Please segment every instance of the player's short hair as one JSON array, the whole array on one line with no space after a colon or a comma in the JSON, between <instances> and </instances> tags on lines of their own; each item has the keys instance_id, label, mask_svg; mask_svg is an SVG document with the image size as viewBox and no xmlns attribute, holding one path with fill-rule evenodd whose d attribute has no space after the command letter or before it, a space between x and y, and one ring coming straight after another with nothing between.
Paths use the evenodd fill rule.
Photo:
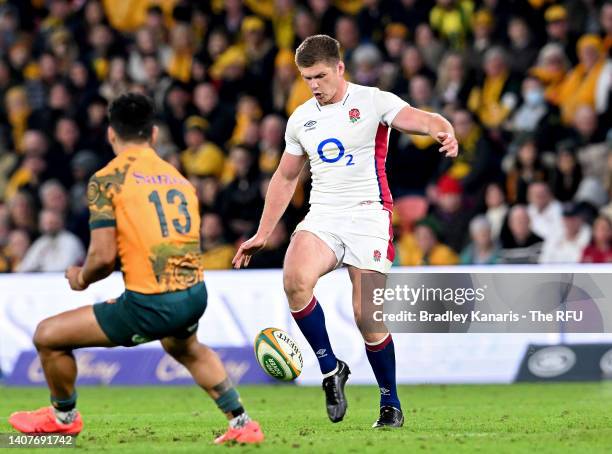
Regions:
<instances>
[{"instance_id":1,"label":"player's short hair","mask_svg":"<svg viewBox=\"0 0 612 454\"><path fill-rule=\"evenodd\" d=\"M154 123L155 109L153 102L149 97L138 93L127 93L118 97L110 104L108 112L110 126L115 132L120 140L127 142L145 142L150 140L152 135Z\"/></svg>"},{"instance_id":2,"label":"player's short hair","mask_svg":"<svg viewBox=\"0 0 612 454\"><path fill-rule=\"evenodd\" d=\"M306 68L322 62L329 63L333 65L337 64L340 60L340 43L335 39L327 35L320 34L311 36L305 39L299 46L296 51L295 60L297 66Z\"/></svg>"}]
</instances>

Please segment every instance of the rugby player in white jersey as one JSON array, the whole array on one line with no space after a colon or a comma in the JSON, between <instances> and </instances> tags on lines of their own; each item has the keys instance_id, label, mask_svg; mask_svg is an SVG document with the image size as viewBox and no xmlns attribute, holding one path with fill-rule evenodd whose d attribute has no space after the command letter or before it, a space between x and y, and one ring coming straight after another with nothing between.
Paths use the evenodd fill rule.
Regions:
<instances>
[{"instance_id":1,"label":"rugby player in white jersey","mask_svg":"<svg viewBox=\"0 0 612 454\"><path fill-rule=\"evenodd\" d=\"M458 146L451 124L440 115L416 109L392 93L347 82L344 77L345 66L340 57L339 42L325 34L308 37L298 48L295 57L296 64L314 97L298 107L288 120L285 137L286 147L278 168L272 178L266 196L265 205L257 233L241 245L233 261L235 267L247 266L252 255L262 248L290 202L306 159L310 162L312 181L309 212L294 232L284 261L284 287L293 317L318 358L323 380L328 416L332 422L342 421L347 408L344 387L350 373L349 367L335 356L328 337L323 310L312 292L319 278L342 265L347 265L353 288L352 297L355 319L362 332L367 355L380 389L380 414L373 427L402 427L404 419L396 389L394 345L390 333L372 333L360 326L361 298L361 276L365 273L388 273L394 256L391 222L392 200L385 172L385 162L390 127L403 132L429 135L440 143L439 151L452 158L458 154Z\"/></svg>"}]
</instances>

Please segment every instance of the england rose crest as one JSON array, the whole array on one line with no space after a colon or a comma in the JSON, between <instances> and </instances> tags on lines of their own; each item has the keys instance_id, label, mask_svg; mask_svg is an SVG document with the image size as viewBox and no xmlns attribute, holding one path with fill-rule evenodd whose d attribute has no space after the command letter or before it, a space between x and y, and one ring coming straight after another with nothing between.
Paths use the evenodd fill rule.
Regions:
<instances>
[{"instance_id":1,"label":"england rose crest","mask_svg":"<svg viewBox=\"0 0 612 454\"><path fill-rule=\"evenodd\" d=\"M374 250L373 255L373 257L374 261L379 262L380 262L381 256L382 255L380 251L378 250Z\"/></svg>"},{"instance_id":2,"label":"england rose crest","mask_svg":"<svg viewBox=\"0 0 612 454\"><path fill-rule=\"evenodd\" d=\"M360 111L356 108L354 108L349 111L349 118L352 123L353 123L359 120L360 118Z\"/></svg>"}]
</instances>

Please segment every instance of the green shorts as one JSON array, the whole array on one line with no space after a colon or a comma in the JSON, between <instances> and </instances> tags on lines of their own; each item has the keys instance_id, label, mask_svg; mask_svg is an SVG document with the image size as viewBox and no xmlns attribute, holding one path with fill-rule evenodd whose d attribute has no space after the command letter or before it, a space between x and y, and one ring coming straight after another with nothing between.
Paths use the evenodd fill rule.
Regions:
<instances>
[{"instance_id":1,"label":"green shorts","mask_svg":"<svg viewBox=\"0 0 612 454\"><path fill-rule=\"evenodd\" d=\"M96 318L103 331L112 342L118 345L131 346L166 337L187 338L197 330L198 321L205 311L207 303L207 290L203 281L185 290L158 294L144 294L127 290L114 302L95 303L93 307Z\"/></svg>"}]
</instances>

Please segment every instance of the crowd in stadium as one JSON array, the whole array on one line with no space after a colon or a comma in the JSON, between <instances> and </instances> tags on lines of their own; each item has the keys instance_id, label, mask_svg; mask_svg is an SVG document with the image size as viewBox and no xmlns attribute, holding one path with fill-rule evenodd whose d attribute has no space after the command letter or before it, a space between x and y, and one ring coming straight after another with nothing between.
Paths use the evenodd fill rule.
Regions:
<instances>
[{"instance_id":1,"label":"crowd in stadium","mask_svg":"<svg viewBox=\"0 0 612 454\"><path fill-rule=\"evenodd\" d=\"M89 237L86 191L89 177L114 157L106 138L106 106L118 95L130 90L151 95L157 107L160 132L157 152L187 175L197 190L203 216L201 235L207 269L229 268L238 243L254 233L261 213L267 186L283 152L286 118L312 95L294 64L294 50L305 37L320 32L340 40L349 81L394 92L417 108L443 113L453 124L461 149L459 159L449 160L436 151L440 147L431 137L391 133L387 172L395 203L396 265L612 262L612 59L612 2L592 0L551 1L547 0L215 0L202 2L170 0L0 0L0 271L60 271L83 260ZM251 267L280 267L292 230L308 210L309 174L306 169L288 210L263 251L252 258Z\"/></svg>"}]
</instances>

